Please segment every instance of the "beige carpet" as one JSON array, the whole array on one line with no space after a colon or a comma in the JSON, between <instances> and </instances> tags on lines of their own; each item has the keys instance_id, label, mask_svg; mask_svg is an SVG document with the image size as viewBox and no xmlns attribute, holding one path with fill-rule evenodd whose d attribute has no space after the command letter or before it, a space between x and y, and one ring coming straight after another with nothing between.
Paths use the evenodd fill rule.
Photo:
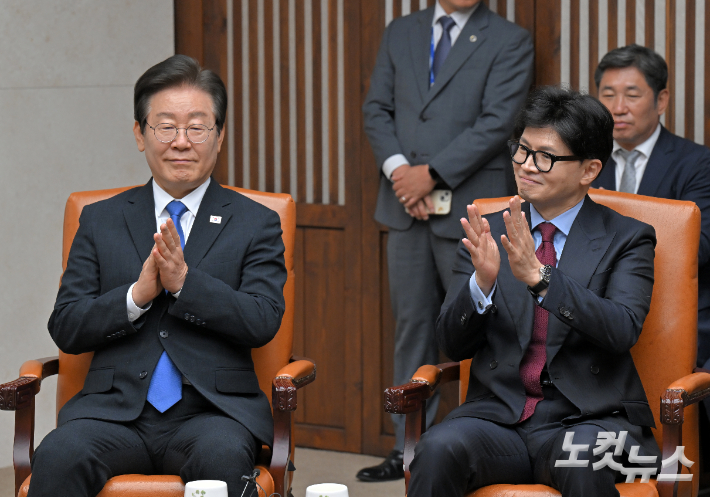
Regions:
<instances>
[{"instance_id":1,"label":"beige carpet","mask_svg":"<svg viewBox=\"0 0 710 497\"><path fill-rule=\"evenodd\" d=\"M293 487L293 497L304 497L307 486L317 483L340 483L348 486L349 492L349 497L404 497L404 480L382 483L367 483L356 481L355 474L360 468L380 463L382 458L356 454L302 448L298 448L296 452L296 465L297 469ZM0 468L0 497L13 497L14 481L12 468Z\"/></svg>"}]
</instances>

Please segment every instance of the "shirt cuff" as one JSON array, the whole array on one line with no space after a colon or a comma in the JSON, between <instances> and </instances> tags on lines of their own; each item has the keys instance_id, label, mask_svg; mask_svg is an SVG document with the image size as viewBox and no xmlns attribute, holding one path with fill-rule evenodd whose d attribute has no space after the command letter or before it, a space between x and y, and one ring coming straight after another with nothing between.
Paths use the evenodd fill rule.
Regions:
<instances>
[{"instance_id":1,"label":"shirt cuff","mask_svg":"<svg viewBox=\"0 0 710 497\"><path fill-rule=\"evenodd\" d=\"M182 290L181 288L179 291L175 293L171 293L172 296L177 299L179 296Z\"/></svg>"},{"instance_id":2,"label":"shirt cuff","mask_svg":"<svg viewBox=\"0 0 710 497\"><path fill-rule=\"evenodd\" d=\"M391 176L395 169L399 167L404 164L409 164L409 163L403 154L396 154L386 159L382 166L382 171L385 176L389 179L391 179Z\"/></svg>"},{"instance_id":3,"label":"shirt cuff","mask_svg":"<svg viewBox=\"0 0 710 497\"><path fill-rule=\"evenodd\" d=\"M475 270L469 281L469 286L470 294L474 304L474 306L478 314L484 314L492 304L492 300L490 298L495 292L497 285L497 280L494 284L489 295L485 295L477 283L475 277Z\"/></svg>"},{"instance_id":4,"label":"shirt cuff","mask_svg":"<svg viewBox=\"0 0 710 497\"><path fill-rule=\"evenodd\" d=\"M127 312L129 321L133 322L142 316L146 312L151 308L153 302L150 302L146 308L141 308L137 306L132 298L132 291L135 283L129 287L127 294Z\"/></svg>"}]
</instances>

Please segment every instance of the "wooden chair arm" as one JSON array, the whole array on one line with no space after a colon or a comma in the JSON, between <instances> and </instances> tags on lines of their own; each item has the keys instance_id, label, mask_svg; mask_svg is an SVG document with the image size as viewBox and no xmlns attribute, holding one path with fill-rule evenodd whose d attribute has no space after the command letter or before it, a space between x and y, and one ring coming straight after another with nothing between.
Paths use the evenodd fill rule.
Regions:
<instances>
[{"instance_id":1,"label":"wooden chair arm","mask_svg":"<svg viewBox=\"0 0 710 497\"><path fill-rule=\"evenodd\" d=\"M49 376L57 374L58 372L59 363L58 356L53 356L27 361L20 367L20 377L34 377L42 380Z\"/></svg>"},{"instance_id":2,"label":"wooden chair arm","mask_svg":"<svg viewBox=\"0 0 710 497\"><path fill-rule=\"evenodd\" d=\"M20 378L0 385L0 410L8 410L15 411L15 433L13 449L13 463L15 471L15 495L17 495L22 484L31 473L31 461L34 449L35 413L35 397L40 390L41 381L45 378L58 373L58 356L27 361L20 367Z\"/></svg>"},{"instance_id":3,"label":"wooden chair arm","mask_svg":"<svg viewBox=\"0 0 710 497\"><path fill-rule=\"evenodd\" d=\"M316 365L310 359L299 359L285 366L278 371L276 378L285 378L290 379L294 386L298 389L312 382L316 376Z\"/></svg>"},{"instance_id":4,"label":"wooden chair arm","mask_svg":"<svg viewBox=\"0 0 710 497\"><path fill-rule=\"evenodd\" d=\"M431 397L438 386L459 379L460 367L458 362L450 362L437 365L425 365L420 367L412 377L409 383L398 386L390 387L385 390L385 397L384 408L386 412L394 414L405 414L414 412L422 409L422 402Z\"/></svg>"},{"instance_id":5,"label":"wooden chair arm","mask_svg":"<svg viewBox=\"0 0 710 497\"><path fill-rule=\"evenodd\" d=\"M386 412L396 414L405 414L405 435L403 461L405 476L405 488L408 488L410 475L409 466L413 458L415 447L421 436L426 430L426 401L434 392L439 385L460 379L460 362L450 362L437 365L425 365L420 367L411 378L410 382L404 385L387 388L384 394L384 407Z\"/></svg>"},{"instance_id":6,"label":"wooden chair arm","mask_svg":"<svg viewBox=\"0 0 710 497\"><path fill-rule=\"evenodd\" d=\"M710 395L710 372L696 367L695 372L673 382L662 395L660 417L663 428L663 437L662 458L667 459L675 453L677 447L683 445L682 428L684 421L684 408L702 400ZM660 481L657 486L660 497L669 497L677 495L677 488L674 481ZM680 474L683 467L679 461L662 469L660 474Z\"/></svg>"},{"instance_id":7,"label":"wooden chair arm","mask_svg":"<svg viewBox=\"0 0 710 497\"><path fill-rule=\"evenodd\" d=\"M292 357L292 362L280 369L272 383L272 402L274 422L274 439L273 450L270 465L270 472L273 478L275 491L284 497L290 488L290 480L289 473L293 471L291 459L292 442L291 438L292 420L292 413L297 407L297 390L314 381L316 377L316 365L312 360L305 358L298 358Z\"/></svg>"}]
</instances>

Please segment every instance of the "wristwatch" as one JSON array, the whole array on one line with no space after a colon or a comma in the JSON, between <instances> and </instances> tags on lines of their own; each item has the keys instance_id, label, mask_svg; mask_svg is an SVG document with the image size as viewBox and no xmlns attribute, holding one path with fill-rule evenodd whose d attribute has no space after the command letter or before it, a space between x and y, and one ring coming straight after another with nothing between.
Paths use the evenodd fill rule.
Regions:
<instances>
[{"instance_id":1,"label":"wristwatch","mask_svg":"<svg viewBox=\"0 0 710 497\"><path fill-rule=\"evenodd\" d=\"M528 291L530 292L533 297L537 298L539 295L539 293L548 288L549 284L552 266L550 265L544 265L539 268L540 277L540 281L535 285L531 287L527 286Z\"/></svg>"}]
</instances>

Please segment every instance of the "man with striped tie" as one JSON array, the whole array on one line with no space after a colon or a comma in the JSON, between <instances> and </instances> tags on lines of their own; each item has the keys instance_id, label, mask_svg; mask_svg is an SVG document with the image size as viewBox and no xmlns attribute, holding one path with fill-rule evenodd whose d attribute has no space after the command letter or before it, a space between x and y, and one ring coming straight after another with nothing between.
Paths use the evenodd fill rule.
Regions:
<instances>
[{"instance_id":1,"label":"man with striped tie","mask_svg":"<svg viewBox=\"0 0 710 497\"><path fill-rule=\"evenodd\" d=\"M286 278L279 215L235 192L224 189L210 178L222 143L227 101L226 89L218 76L187 56L176 55L150 68L136 82L134 94L134 134L139 150L144 152L153 177L147 184L84 208L49 323L49 332L60 349L68 353L95 353L82 390L59 411L58 427L43 440L33 458L30 496L96 496L110 477L123 474L174 474L186 481L211 479L227 481L230 497L239 496L245 484L239 478L252 472L260 447L273 444L273 423L268 400L259 388L250 350L268 343L278 331L284 310L283 288Z\"/></svg>"},{"instance_id":2,"label":"man with striped tie","mask_svg":"<svg viewBox=\"0 0 710 497\"><path fill-rule=\"evenodd\" d=\"M564 497L619 497L614 483L627 477L606 464L596 464L604 455L595 451L600 432L610 432L619 447L615 464L645 463L657 471L661 464L635 458L661 456L650 429L655 423L630 351L640 334L651 303L655 238L654 228L593 202L586 193L611 153L613 121L609 112L593 97L553 87L543 87L531 93L509 145L519 195L510 200L510 209L482 217L474 205L468 206L468 218L459 220L467 236L459 243L452 281L437 323L437 339L442 350L454 360L472 359L466 402L452 411L444 421L424 434L415 449L408 495L412 497L436 495L459 496L488 484L544 484L559 490Z\"/></svg>"},{"instance_id":3,"label":"man with striped tie","mask_svg":"<svg viewBox=\"0 0 710 497\"><path fill-rule=\"evenodd\" d=\"M592 186L663 198L694 201L701 210L701 232L699 252L698 311L698 366L710 368L710 149L669 132L659 121L670 101L670 94L667 88L668 68L662 57L651 49L634 44L612 50L602 58L595 73L599 99L610 111L614 118L614 149L608 163Z\"/></svg>"}]
</instances>

